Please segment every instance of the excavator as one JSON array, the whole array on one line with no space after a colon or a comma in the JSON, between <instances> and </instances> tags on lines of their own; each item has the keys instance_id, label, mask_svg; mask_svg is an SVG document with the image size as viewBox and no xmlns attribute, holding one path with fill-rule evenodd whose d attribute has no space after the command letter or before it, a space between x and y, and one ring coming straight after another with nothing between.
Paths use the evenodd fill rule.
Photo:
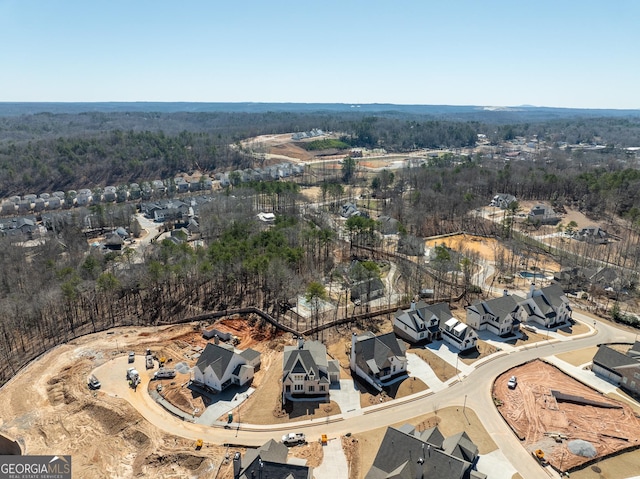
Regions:
<instances>
[{"instance_id":1,"label":"excavator","mask_svg":"<svg viewBox=\"0 0 640 479\"><path fill-rule=\"evenodd\" d=\"M543 451L541 449L537 449L534 453L533 451L532 454L540 464L540 465L544 467L548 464L548 462Z\"/></svg>"}]
</instances>

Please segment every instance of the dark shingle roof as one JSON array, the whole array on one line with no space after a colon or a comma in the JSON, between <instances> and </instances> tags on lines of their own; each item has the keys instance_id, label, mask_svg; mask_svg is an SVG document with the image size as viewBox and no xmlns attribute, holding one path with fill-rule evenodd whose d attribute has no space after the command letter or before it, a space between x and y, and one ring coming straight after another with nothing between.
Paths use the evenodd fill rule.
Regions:
<instances>
[{"instance_id":1,"label":"dark shingle roof","mask_svg":"<svg viewBox=\"0 0 640 479\"><path fill-rule=\"evenodd\" d=\"M637 364L638 360L617 351L605 345L601 345L598 350L593 359L593 363L612 371L619 366L624 366L632 364Z\"/></svg>"},{"instance_id":2,"label":"dark shingle roof","mask_svg":"<svg viewBox=\"0 0 640 479\"><path fill-rule=\"evenodd\" d=\"M399 357L405 357L405 352L404 343L400 342L396 337L394 333L388 333L377 337L368 332L365 336L360 336L355 345L356 360L359 366L365 371L372 370L376 375L376 369L381 370L389 366L389 358L394 356Z\"/></svg>"},{"instance_id":3,"label":"dark shingle roof","mask_svg":"<svg viewBox=\"0 0 640 479\"><path fill-rule=\"evenodd\" d=\"M450 455L436 447L430 445L414 435L394 428L388 427L372 466L365 477L366 479L401 478L413 479L417 478L464 479L468 471L472 463Z\"/></svg>"},{"instance_id":4,"label":"dark shingle roof","mask_svg":"<svg viewBox=\"0 0 640 479\"><path fill-rule=\"evenodd\" d=\"M240 464L242 464L239 479L256 479L260 478L287 479L310 479L312 476L310 467L298 465L287 464L288 449L284 444L271 440L257 449L248 449Z\"/></svg>"},{"instance_id":5,"label":"dark shingle roof","mask_svg":"<svg viewBox=\"0 0 640 479\"><path fill-rule=\"evenodd\" d=\"M214 372L218 378L222 378L229 365L234 354L234 351L216 344L208 343L203 351L196 364L196 367L203 373L208 366L211 366Z\"/></svg>"}]
</instances>

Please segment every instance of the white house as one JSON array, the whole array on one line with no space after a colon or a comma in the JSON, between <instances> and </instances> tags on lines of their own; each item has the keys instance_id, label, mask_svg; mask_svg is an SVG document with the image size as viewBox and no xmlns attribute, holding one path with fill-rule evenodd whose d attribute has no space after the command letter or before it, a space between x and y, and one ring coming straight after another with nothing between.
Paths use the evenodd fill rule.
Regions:
<instances>
[{"instance_id":1,"label":"white house","mask_svg":"<svg viewBox=\"0 0 640 479\"><path fill-rule=\"evenodd\" d=\"M504 296L484 301L482 300L478 301L466 308L466 324L478 331L483 330L487 330L499 336L512 334L518 332L520 323L517 314L519 303L523 298L517 296L505 295Z\"/></svg>"},{"instance_id":2,"label":"white house","mask_svg":"<svg viewBox=\"0 0 640 479\"><path fill-rule=\"evenodd\" d=\"M555 327L566 323L571 319L572 311L568 300L559 284L555 284L536 290L533 283L526 299L519 302L519 307L516 314L522 322L532 321L539 324L547 328Z\"/></svg>"},{"instance_id":3,"label":"white house","mask_svg":"<svg viewBox=\"0 0 640 479\"><path fill-rule=\"evenodd\" d=\"M395 314L393 325L393 329L395 334L405 340L412 343L423 341L431 341L439 339L441 335L440 329L442 324L452 317L450 310L446 303L441 303L429 305L422 301L417 302L419 303L412 302L410 310L398 310Z\"/></svg>"},{"instance_id":4,"label":"white house","mask_svg":"<svg viewBox=\"0 0 640 479\"><path fill-rule=\"evenodd\" d=\"M377 337L371 332L366 332L361 335L353 333L351 346L350 367L355 374L379 391L385 386L401 375L406 375L407 363L404 343L395 337L394 333L388 333Z\"/></svg>"},{"instance_id":5,"label":"white house","mask_svg":"<svg viewBox=\"0 0 640 479\"><path fill-rule=\"evenodd\" d=\"M241 386L247 383L253 378L255 370L260 366L260 353L254 350L250 349L240 352L236 352L232 345L208 343L202 353L194 369L194 381L219 392L233 384Z\"/></svg>"},{"instance_id":6,"label":"white house","mask_svg":"<svg viewBox=\"0 0 640 479\"><path fill-rule=\"evenodd\" d=\"M460 351L464 351L476 347L478 336L474 329L452 317L446 321L441 329L442 333L442 339Z\"/></svg>"},{"instance_id":7,"label":"white house","mask_svg":"<svg viewBox=\"0 0 640 479\"><path fill-rule=\"evenodd\" d=\"M330 384L339 382L340 370L338 361L327 359L326 347L318 341L304 341L301 337L296 346L285 346L283 361L283 400L298 400L310 397L316 399L320 396L324 396L328 400Z\"/></svg>"}]
</instances>

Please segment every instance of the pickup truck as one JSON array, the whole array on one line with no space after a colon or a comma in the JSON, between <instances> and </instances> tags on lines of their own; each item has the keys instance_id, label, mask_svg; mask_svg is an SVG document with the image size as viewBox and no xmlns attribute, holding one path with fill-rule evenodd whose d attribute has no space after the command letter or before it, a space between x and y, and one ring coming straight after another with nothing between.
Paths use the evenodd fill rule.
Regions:
<instances>
[{"instance_id":1,"label":"pickup truck","mask_svg":"<svg viewBox=\"0 0 640 479\"><path fill-rule=\"evenodd\" d=\"M290 433L282 436L282 443L288 446L293 446L307 443L306 442L306 438L304 433Z\"/></svg>"}]
</instances>

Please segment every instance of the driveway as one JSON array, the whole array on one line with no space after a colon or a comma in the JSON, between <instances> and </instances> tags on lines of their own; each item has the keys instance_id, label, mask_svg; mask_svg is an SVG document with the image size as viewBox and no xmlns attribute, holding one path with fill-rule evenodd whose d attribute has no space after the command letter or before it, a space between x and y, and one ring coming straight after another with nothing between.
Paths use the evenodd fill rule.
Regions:
<instances>
[{"instance_id":1,"label":"driveway","mask_svg":"<svg viewBox=\"0 0 640 479\"><path fill-rule=\"evenodd\" d=\"M439 379L430 366L418 356L413 353L406 353L409 373L411 377L416 377L424 382L434 393L444 389L448 386Z\"/></svg>"},{"instance_id":2,"label":"driveway","mask_svg":"<svg viewBox=\"0 0 640 479\"><path fill-rule=\"evenodd\" d=\"M457 351L454 351L445 341L439 340L441 341L435 341L426 345L423 349L428 349L445 361L458 369L463 376L467 376L473 372L474 367L459 360Z\"/></svg>"},{"instance_id":3,"label":"driveway","mask_svg":"<svg viewBox=\"0 0 640 479\"><path fill-rule=\"evenodd\" d=\"M360 394L356 388L355 383L352 379L342 379L339 383L339 387L332 387L330 390L330 399L338 404L343 415L361 410L360 398Z\"/></svg>"},{"instance_id":4,"label":"driveway","mask_svg":"<svg viewBox=\"0 0 640 479\"><path fill-rule=\"evenodd\" d=\"M348 478L349 474L347 461L340 438L328 440L327 445L323 446L323 461L318 467L313 469L313 475L315 479L325 479Z\"/></svg>"}]
</instances>

